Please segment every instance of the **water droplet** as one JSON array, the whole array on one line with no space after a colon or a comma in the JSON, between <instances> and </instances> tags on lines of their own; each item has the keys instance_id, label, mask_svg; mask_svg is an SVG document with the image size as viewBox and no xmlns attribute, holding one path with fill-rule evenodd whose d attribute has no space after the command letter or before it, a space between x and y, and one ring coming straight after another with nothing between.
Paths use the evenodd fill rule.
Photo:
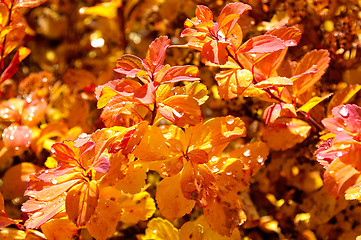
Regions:
<instances>
[{"instance_id":1,"label":"water droplet","mask_svg":"<svg viewBox=\"0 0 361 240\"><path fill-rule=\"evenodd\" d=\"M344 130L343 128L339 127L338 126L336 130L340 132Z\"/></svg>"},{"instance_id":2,"label":"water droplet","mask_svg":"<svg viewBox=\"0 0 361 240\"><path fill-rule=\"evenodd\" d=\"M343 155L342 152L337 152L336 155L337 157L341 157Z\"/></svg>"},{"instance_id":3,"label":"water droplet","mask_svg":"<svg viewBox=\"0 0 361 240\"><path fill-rule=\"evenodd\" d=\"M36 212L32 215L32 218L37 218L42 216L43 214L44 216L44 212L40 211Z\"/></svg>"},{"instance_id":4,"label":"water droplet","mask_svg":"<svg viewBox=\"0 0 361 240\"><path fill-rule=\"evenodd\" d=\"M342 117L347 118L349 115L348 109L344 106L343 106L339 109L339 113Z\"/></svg>"},{"instance_id":5,"label":"water droplet","mask_svg":"<svg viewBox=\"0 0 361 240\"><path fill-rule=\"evenodd\" d=\"M49 171L50 170L45 170L44 172L46 175Z\"/></svg>"},{"instance_id":6,"label":"water droplet","mask_svg":"<svg viewBox=\"0 0 361 240\"><path fill-rule=\"evenodd\" d=\"M322 160L325 158L321 156L318 156L317 159Z\"/></svg>"},{"instance_id":7,"label":"water droplet","mask_svg":"<svg viewBox=\"0 0 361 240\"><path fill-rule=\"evenodd\" d=\"M231 125L232 124L235 122L234 118L231 118L227 120L227 124Z\"/></svg>"},{"instance_id":8,"label":"water droplet","mask_svg":"<svg viewBox=\"0 0 361 240\"><path fill-rule=\"evenodd\" d=\"M53 184L57 184L57 180L56 179L52 179L51 182Z\"/></svg>"},{"instance_id":9,"label":"water droplet","mask_svg":"<svg viewBox=\"0 0 361 240\"><path fill-rule=\"evenodd\" d=\"M260 156L257 157L257 162L259 163L263 163L263 161L264 159Z\"/></svg>"},{"instance_id":10,"label":"water droplet","mask_svg":"<svg viewBox=\"0 0 361 240\"><path fill-rule=\"evenodd\" d=\"M184 114L184 112L180 107L176 106L172 111L175 116L179 118L181 118Z\"/></svg>"},{"instance_id":11,"label":"water droplet","mask_svg":"<svg viewBox=\"0 0 361 240\"><path fill-rule=\"evenodd\" d=\"M157 230L153 230L154 235L156 232L157 234Z\"/></svg>"},{"instance_id":12,"label":"water droplet","mask_svg":"<svg viewBox=\"0 0 361 240\"><path fill-rule=\"evenodd\" d=\"M226 174L227 176L231 176L233 174L231 172L227 172Z\"/></svg>"},{"instance_id":13,"label":"water droplet","mask_svg":"<svg viewBox=\"0 0 361 240\"><path fill-rule=\"evenodd\" d=\"M252 154L250 154L250 150L249 149L247 150L242 154L246 157L248 157Z\"/></svg>"},{"instance_id":14,"label":"water droplet","mask_svg":"<svg viewBox=\"0 0 361 240\"><path fill-rule=\"evenodd\" d=\"M333 171L328 172L331 174L332 174L335 172Z\"/></svg>"}]
</instances>

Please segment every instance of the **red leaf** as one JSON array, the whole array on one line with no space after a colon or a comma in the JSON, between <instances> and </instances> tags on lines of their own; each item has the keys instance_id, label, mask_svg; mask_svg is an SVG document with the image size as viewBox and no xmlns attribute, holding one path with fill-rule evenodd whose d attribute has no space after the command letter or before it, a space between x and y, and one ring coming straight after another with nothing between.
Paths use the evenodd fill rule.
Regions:
<instances>
[{"instance_id":1,"label":"red leaf","mask_svg":"<svg viewBox=\"0 0 361 240\"><path fill-rule=\"evenodd\" d=\"M301 76L294 81L293 89L297 97L298 96L310 89L321 77L324 73L328 67L330 61L329 52L326 50L313 50L305 55L300 62L296 68L294 74L295 76L300 75L307 72L315 66L317 67L317 73L313 74L308 74Z\"/></svg>"},{"instance_id":2,"label":"red leaf","mask_svg":"<svg viewBox=\"0 0 361 240\"><path fill-rule=\"evenodd\" d=\"M10 78L18 71L19 66L20 62L30 54L31 50L25 47L21 47L16 53L11 62L1 75L0 82L1 83Z\"/></svg>"},{"instance_id":3,"label":"red leaf","mask_svg":"<svg viewBox=\"0 0 361 240\"><path fill-rule=\"evenodd\" d=\"M279 38L275 36L269 35L260 35L262 36L257 36L250 39L248 41L241 45L242 46L238 49L237 53L269 53L277 51L286 48L284 41Z\"/></svg>"},{"instance_id":4,"label":"red leaf","mask_svg":"<svg viewBox=\"0 0 361 240\"><path fill-rule=\"evenodd\" d=\"M156 74L155 80L156 82L165 83L173 83L181 81L196 81L201 79L197 77L199 71L197 67L195 66L190 66L186 65L184 66L177 66L171 67L165 70L164 72L160 71Z\"/></svg>"},{"instance_id":5,"label":"red leaf","mask_svg":"<svg viewBox=\"0 0 361 240\"><path fill-rule=\"evenodd\" d=\"M265 33L267 34L275 36L283 40L286 46L288 47L292 46L296 46L299 42L301 38L302 32L297 29L293 27L283 27L279 28L276 28L271 30Z\"/></svg>"},{"instance_id":6,"label":"red leaf","mask_svg":"<svg viewBox=\"0 0 361 240\"><path fill-rule=\"evenodd\" d=\"M251 10L252 8L250 5L242 3L230 3L226 5L221 12L217 20L217 21L220 26L225 24L222 23L223 21L228 15L235 14L239 15L239 17L242 15L244 11ZM239 20L237 19L238 20L234 22L236 22Z\"/></svg>"},{"instance_id":7,"label":"red leaf","mask_svg":"<svg viewBox=\"0 0 361 240\"><path fill-rule=\"evenodd\" d=\"M204 45L201 52L201 58L216 64L223 65L227 62L228 58L228 54L226 50L226 49L229 44L229 43L224 42L220 42L216 40L211 40L204 44Z\"/></svg>"},{"instance_id":8,"label":"red leaf","mask_svg":"<svg viewBox=\"0 0 361 240\"><path fill-rule=\"evenodd\" d=\"M166 50L170 45L170 41L167 36L161 36L153 41L150 45L148 49L146 57L143 61L143 66L148 70L154 73L154 72L158 71L158 69L163 63L165 59L165 56Z\"/></svg>"},{"instance_id":9,"label":"red leaf","mask_svg":"<svg viewBox=\"0 0 361 240\"><path fill-rule=\"evenodd\" d=\"M128 77L135 77L139 70L143 69L142 62L142 60L138 57L133 55L127 54L126 54L119 58L116 63L116 67L114 70L114 71L119 73L124 74Z\"/></svg>"},{"instance_id":10,"label":"red leaf","mask_svg":"<svg viewBox=\"0 0 361 240\"><path fill-rule=\"evenodd\" d=\"M213 15L211 11L208 7L202 5L198 5L195 11L195 14L197 18L200 22L213 21Z\"/></svg>"},{"instance_id":11,"label":"red leaf","mask_svg":"<svg viewBox=\"0 0 361 240\"><path fill-rule=\"evenodd\" d=\"M156 94L156 88L158 84L157 82L151 82L151 83L143 85L134 92L134 98L138 100L140 102L146 105L152 104L155 102Z\"/></svg>"}]
</instances>

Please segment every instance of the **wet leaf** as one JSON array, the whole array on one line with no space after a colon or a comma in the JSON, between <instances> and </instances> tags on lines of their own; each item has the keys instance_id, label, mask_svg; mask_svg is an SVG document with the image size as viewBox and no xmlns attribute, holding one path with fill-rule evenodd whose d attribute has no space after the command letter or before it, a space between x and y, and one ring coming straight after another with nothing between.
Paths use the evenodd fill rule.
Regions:
<instances>
[{"instance_id":1,"label":"wet leaf","mask_svg":"<svg viewBox=\"0 0 361 240\"><path fill-rule=\"evenodd\" d=\"M145 236L140 237L143 240L151 239L160 240L177 240L179 239L178 234L178 229L175 228L169 221L159 218L154 218L148 223L147 228L145 231Z\"/></svg>"},{"instance_id":2,"label":"wet leaf","mask_svg":"<svg viewBox=\"0 0 361 240\"><path fill-rule=\"evenodd\" d=\"M226 99L231 99L240 96L251 84L253 80L253 77L251 72L245 69L234 69L232 70L222 71L215 76L215 78L218 84L218 92L221 98Z\"/></svg>"},{"instance_id":3,"label":"wet leaf","mask_svg":"<svg viewBox=\"0 0 361 240\"><path fill-rule=\"evenodd\" d=\"M90 181L89 183L85 183L77 185L70 189L66 197L66 211L70 220L78 226L85 226L88 221L94 213L96 207L98 203L99 194L98 185L96 181Z\"/></svg>"},{"instance_id":4,"label":"wet leaf","mask_svg":"<svg viewBox=\"0 0 361 240\"><path fill-rule=\"evenodd\" d=\"M297 144L305 140L309 135L311 130L311 126L310 126L305 122L301 120L293 118L279 118L272 124L267 126L263 133L262 137L266 142L269 147L274 150L285 150L293 147Z\"/></svg>"},{"instance_id":5,"label":"wet leaf","mask_svg":"<svg viewBox=\"0 0 361 240\"><path fill-rule=\"evenodd\" d=\"M159 183L157 187L156 198L157 204L161 214L168 220L172 221L181 217L191 212L195 204L195 201L184 198L181 188L181 174L177 174L177 175L170 177L165 178ZM168 203L172 202L172 204Z\"/></svg>"}]
</instances>

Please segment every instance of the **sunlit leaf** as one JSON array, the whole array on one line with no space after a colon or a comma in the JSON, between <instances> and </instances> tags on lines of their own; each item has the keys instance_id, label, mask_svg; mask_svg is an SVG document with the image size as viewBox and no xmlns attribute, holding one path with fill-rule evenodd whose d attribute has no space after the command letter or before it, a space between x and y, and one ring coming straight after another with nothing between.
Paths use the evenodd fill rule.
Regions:
<instances>
[{"instance_id":1,"label":"sunlit leaf","mask_svg":"<svg viewBox=\"0 0 361 240\"><path fill-rule=\"evenodd\" d=\"M20 62L30 54L31 50L25 47L21 47L16 53L11 62L1 75L0 79L0 83L12 77L18 70Z\"/></svg>"},{"instance_id":2,"label":"sunlit leaf","mask_svg":"<svg viewBox=\"0 0 361 240\"><path fill-rule=\"evenodd\" d=\"M285 150L294 147L298 143L303 142L309 135L311 130L311 126L305 122L301 120L294 118L279 118L272 124L267 126L263 133L262 137L266 142L269 147L274 150Z\"/></svg>"},{"instance_id":3,"label":"sunlit leaf","mask_svg":"<svg viewBox=\"0 0 361 240\"><path fill-rule=\"evenodd\" d=\"M89 183L85 183L74 186L68 193L66 197L66 211L70 220L78 226L84 226L95 212L95 209L98 203L98 199L99 195L98 185L96 181L90 181Z\"/></svg>"},{"instance_id":4,"label":"sunlit leaf","mask_svg":"<svg viewBox=\"0 0 361 240\"><path fill-rule=\"evenodd\" d=\"M103 240L107 239L114 233L122 215L123 210L120 204L120 198L122 197L122 193L116 189L112 187L107 187L100 189L99 196L98 205L97 205L94 213L87 223L86 222L86 227L91 235L96 239Z\"/></svg>"},{"instance_id":5,"label":"sunlit leaf","mask_svg":"<svg viewBox=\"0 0 361 240\"><path fill-rule=\"evenodd\" d=\"M283 103L279 103L277 104L273 104L265 109L263 116L263 119L266 124L274 123L274 121L280 117L296 117L297 115L296 109L295 108L293 104Z\"/></svg>"},{"instance_id":6,"label":"sunlit leaf","mask_svg":"<svg viewBox=\"0 0 361 240\"><path fill-rule=\"evenodd\" d=\"M212 63L222 65L226 63L228 59L228 54L226 50L228 43L226 42L220 42L216 40L211 40L204 44L204 45L201 52L201 58Z\"/></svg>"},{"instance_id":7,"label":"sunlit leaf","mask_svg":"<svg viewBox=\"0 0 361 240\"><path fill-rule=\"evenodd\" d=\"M149 222L145 231L145 235L140 238L143 240L153 239L158 240L177 240L179 239L178 234L178 229L177 229L168 221L161 218L155 218L150 221Z\"/></svg>"},{"instance_id":8,"label":"sunlit leaf","mask_svg":"<svg viewBox=\"0 0 361 240\"><path fill-rule=\"evenodd\" d=\"M154 72L158 70L157 68L159 68L164 61L165 57L166 50L170 45L170 40L165 36L161 36L153 41L150 45L148 49L146 57L143 61L143 65L150 71L154 73Z\"/></svg>"},{"instance_id":9,"label":"sunlit leaf","mask_svg":"<svg viewBox=\"0 0 361 240\"><path fill-rule=\"evenodd\" d=\"M288 78L284 77L272 77L260 82L259 81L256 85L255 83L255 87L260 88L277 87L282 87L289 86L293 85L293 81Z\"/></svg>"},{"instance_id":10,"label":"sunlit leaf","mask_svg":"<svg viewBox=\"0 0 361 240\"><path fill-rule=\"evenodd\" d=\"M332 109L337 106L340 105L347 103L352 97L360 91L361 87L361 85L348 85L348 86L336 92L331 99L328 105L327 112L327 116L330 118Z\"/></svg>"},{"instance_id":11,"label":"sunlit leaf","mask_svg":"<svg viewBox=\"0 0 361 240\"><path fill-rule=\"evenodd\" d=\"M268 53L275 52L282 49L286 48L284 41L279 38L275 36L269 35L260 35L262 36L257 36L250 39L241 45L239 49L238 48L237 53Z\"/></svg>"},{"instance_id":12,"label":"sunlit leaf","mask_svg":"<svg viewBox=\"0 0 361 240\"><path fill-rule=\"evenodd\" d=\"M37 166L31 163L27 162L23 162L8 169L5 173L2 179L3 183L1 190L5 199L12 199L14 198L23 196L25 190L26 190L29 180L29 176L30 174L34 174L40 170L41 169Z\"/></svg>"},{"instance_id":13,"label":"sunlit leaf","mask_svg":"<svg viewBox=\"0 0 361 240\"><path fill-rule=\"evenodd\" d=\"M184 198L181 188L181 174L177 174L177 175L170 177L165 178L159 183L157 187L156 198L157 204L161 214L168 220L172 221L181 217L191 212L195 204L195 201ZM172 204L168 203L172 202Z\"/></svg>"},{"instance_id":14,"label":"sunlit leaf","mask_svg":"<svg viewBox=\"0 0 361 240\"><path fill-rule=\"evenodd\" d=\"M313 108L320 103L331 96L333 94L329 94L323 97L314 97L309 100L303 105L299 108L298 107L297 111L302 111L308 113L310 112L312 108Z\"/></svg>"},{"instance_id":15,"label":"sunlit leaf","mask_svg":"<svg viewBox=\"0 0 361 240\"><path fill-rule=\"evenodd\" d=\"M231 70L223 71L214 76L218 84L218 91L221 98L226 99L231 99L239 96L249 87L253 80L253 78L252 74L249 70L243 69L235 69Z\"/></svg>"},{"instance_id":16,"label":"sunlit leaf","mask_svg":"<svg viewBox=\"0 0 361 240\"><path fill-rule=\"evenodd\" d=\"M298 96L310 89L315 83L319 80L326 70L328 66L330 61L329 52L326 50L313 50L305 55L299 63L295 70L294 76L301 75L300 77L294 80L293 90L297 96ZM317 67L317 73L313 74L309 74L303 75L302 74L308 71L315 66Z\"/></svg>"},{"instance_id":17,"label":"sunlit leaf","mask_svg":"<svg viewBox=\"0 0 361 240\"><path fill-rule=\"evenodd\" d=\"M180 127L192 126L197 124L202 121L201 111L197 100L192 97L185 95L175 95L177 96L172 96L166 99L161 103L159 105L158 112L164 117L175 124Z\"/></svg>"},{"instance_id":18,"label":"sunlit leaf","mask_svg":"<svg viewBox=\"0 0 361 240\"><path fill-rule=\"evenodd\" d=\"M70 220L66 218L62 218L60 219L53 219L47 222L41 226L41 229L47 239L52 240L60 239L69 240L73 239L73 238L77 233L78 229L75 224L70 221Z\"/></svg>"}]
</instances>

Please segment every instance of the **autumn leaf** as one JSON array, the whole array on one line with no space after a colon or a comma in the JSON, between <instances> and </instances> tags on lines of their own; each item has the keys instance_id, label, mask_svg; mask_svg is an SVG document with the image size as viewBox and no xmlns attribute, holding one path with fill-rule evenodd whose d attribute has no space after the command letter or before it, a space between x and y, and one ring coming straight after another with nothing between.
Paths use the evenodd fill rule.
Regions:
<instances>
[{"instance_id":1,"label":"autumn leaf","mask_svg":"<svg viewBox=\"0 0 361 240\"><path fill-rule=\"evenodd\" d=\"M150 220L145 231L145 235L140 238L143 240L153 239L162 240L179 240L178 233L178 229L177 229L168 221L161 218L152 218L154 219Z\"/></svg>"},{"instance_id":2,"label":"autumn leaf","mask_svg":"<svg viewBox=\"0 0 361 240\"><path fill-rule=\"evenodd\" d=\"M179 173L176 175L171 177L167 177L162 180L157 186L156 199L159 210L162 215L168 220L172 221L181 217L191 212L196 202L188 199L184 197L181 188L181 174ZM172 205L168 204L172 201Z\"/></svg>"},{"instance_id":3,"label":"autumn leaf","mask_svg":"<svg viewBox=\"0 0 361 240\"><path fill-rule=\"evenodd\" d=\"M215 78L218 84L218 91L221 98L226 99L231 99L240 96L251 84L253 80L253 77L251 72L245 69L234 69L232 70L222 71L215 76Z\"/></svg>"},{"instance_id":4,"label":"autumn leaf","mask_svg":"<svg viewBox=\"0 0 361 240\"><path fill-rule=\"evenodd\" d=\"M170 40L165 36L161 36L153 41L150 45L147 52L146 57L143 61L143 66L149 71L153 73L157 72L162 65L165 59L165 54L166 50L170 45Z\"/></svg>"},{"instance_id":5,"label":"autumn leaf","mask_svg":"<svg viewBox=\"0 0 361 240\"><path fill-rule=\"evenodd\" d=\"M267 78L267 79L257 83L257 84L254 85L254 87L259 88L279 87L292 86L293 84L292 80L288 79L290 78L282 77L270 77L272 78Z\"/></svg>"},{"instance_id":6,"label":"autumn leaf","mask_svg":"<svg viewBox=\"0 0 361 240\"><path fill-rule=\"evenodd\" d=\"M68 193L66 197L66 201L65 203L67 212L69 219L73 222L78 226L85 226L87 222L93 214L98 203L99 192L97 183L93 180L88 183L79 184L71 188Z\"/></svg>"},{"instance_id":7,"label":"autumn leaf","mask_svg":"<svg viewBox=\"0 0 361 240\"><path fill-rule=\"evenodd\" d=\"M275 103L265 109L263 116L263 119L266 124L270 124L274 123L275 120L281 117L296 117L297 115L296 109L295 108L293 104L283 103L279 103L277 104Z\"/></svg>"},{"instance_id":8,"label":"autumn leaf","mask_svg":"<svg viewBox=\"0 0 361 240\"><path fill-rule=\"evenodd\" d=\"M162 103L158 103L159 105L158 112L164 117L175 124L180 127L192 126L197 124L202 121L201 111L199 105L198 101L192 97L185 95L175 95L177 96L172 96L166 99Z\"/></svg>"},{"instance_id":9,"label":"autumn leaf","mask_svg":"<svg viewBox=\"0 0 361 240\"><path fill-rule=\"evenodd\" d=\"M78 229L75 224L70 221L69 219L65 218L61 218L59 219L53 219L49 221L41 226L41 229L47 239L54 240L59 238L64 239L70 239L76 235L78 230Z\"/></svg>"},{"instance_id":10,"label":"autumn leaf","mask_svg":"<svg viewBox=\"0 0 361 240\"><path fill-rule=\"evenodd\" d=\"M30 54L31 50L25 47L20 47L18 51L16 53L11 62L1 75L0 79L0 83L1 83L10 78L18 71L19 65L23 60L24 59Z\"/></svg>"},{"instance_id":11,"label":"autumn leaf","mask_svg":"<svg viewBox=\"0 0 361 240\"><path fill-rule=\"evenodd\" d=\"M310 112L312 108L313 108L320 103L331 96L332 94L332 93L322 97L314 97L309 100L303 105L301 107L296 110L298 111L302 111L308 113Z\"/></svg>"},{"instance_id":12,"label":"autumn leaf","mask_svg":"<svg viewBox=\"0 0 361 240\"><path fill-rule=\"evenodd\" d=\"M125 75L128 77L136 77L138 72L144 68L142 64L142 60L138 57L133 55L127 54L126 54L119 58L116 63L116 67L114 70L114 71Z\"/></svg>"},{"instance_id":13,"label":"autumn leaf","mask_svg":"<svg viewBox=\"0 0 361 240\"><path fill-rule=\"evenodd\" d=\"M201 58L212 63L218 64L221 65L226 64L226 63L228 59L228 54L226 50L228 43L226 42L222 42L215 40L211 40L204 44L204 45L201 52Z\"/></svg>"},{"instance_id":14,"label":"autumn leaf","mask_svg":"<svg viewBox=\"0 0 361 240\"><path fill-rule=\"evenodd\" d=\"M293 147L297 144L305 140L308 136L310 134L311 128L307 123L301 120L294 118L279 118L272 124L267 126L263 133L262 137L266 142L269 147L274 150L285 150Z\"/></svg>"},{"instance_id":15,"label":"autumn leaf","mask_svg":"<svg viewBox=\"0 0 361 240\"><path fill-rule=\"evenodd\" d=\"M239 49L237 51L238 54L243 53L268 53L275 52L282 49L286 48L284 41L277 37L272 35L260 35L262 36L257 36L250 39L241 45Z\"/></svg>"},{"instance_id":16,"label":"autumn leaf","mask_svg":"<svg viewBox=\"0 0 361 240\"><path fill-rule=\"evenodd\" d=\"M329 52L326 50L313 50L305 55L299 63L296 68L294 72L294 76L301 75L300 77L296 78L293 82L293 90L297 97L298 96L310 89L315 83L319 80L326 70L328 66L330 61ZM313 74L304 74L315 66L317 67L317 73Z\"/></svg>"},{"instance_id":17,"label":"autumn leaf","mask_svg":"<svg viewBox=\"0 0 361 240\"><path fill-rule=\"evenodd\" d=\"M348 86L344 88L339 90L334 94L329 103L327 109L327 116L330 117L332 113L332 109L337 106L340 105L347 103L352 97L360 91L361 87L360 85L348 85Z\"/></svg>"}]
</instances>

